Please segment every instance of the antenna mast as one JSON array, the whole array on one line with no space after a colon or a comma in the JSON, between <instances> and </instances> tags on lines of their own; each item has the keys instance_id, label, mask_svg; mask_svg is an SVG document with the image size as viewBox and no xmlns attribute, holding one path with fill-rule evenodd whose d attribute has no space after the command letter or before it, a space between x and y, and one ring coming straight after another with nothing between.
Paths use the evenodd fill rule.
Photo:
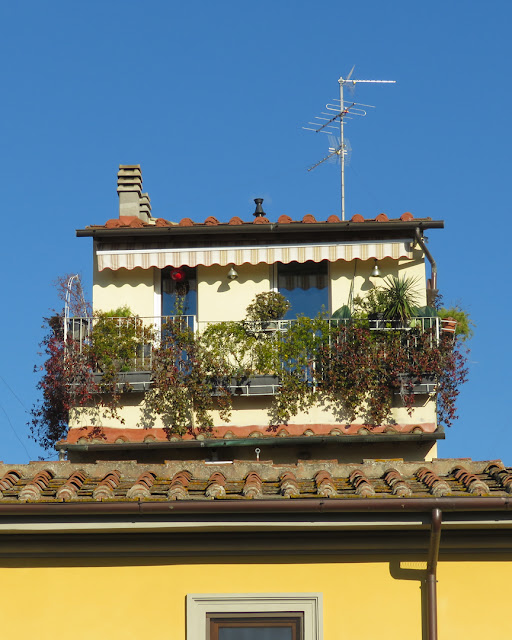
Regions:
<instances>
[{"instance_id":1,"label":"antenna mast","mask_svg":"<svg viewBox=\"0 0 512 640\"><path fill-rule=\"evenodd\" d=\"M366 116L366 111L360 107L374 107L355 102L346 107L344 100L344 86L347 84L354 86L358 83L383 84L391 84L397 82L393 80L362 80L350 79L355 67L353 67L346 78L340 77L338 81L339 85L339 100L333 101L337 104L327 104L326 108L329 113L322 112L322 115L331 115L332 112L337 112L335 116L328 118L323 118L315 115L315 122L308 122L318 128L303 127L304 129L313 131L317 133L332 133L332 129L336 128L335 121L339 118L339 130L340 138L338 147L334 149L329 149L330 153L324 158L308 169L309 171L320 165L326 160L335 156L340 157L341 173L341 218L345 221L345 162L346 148L344 134L344 122L345 118L350 119L350 115L357 116Z\"/></svg>"}]
</instances>

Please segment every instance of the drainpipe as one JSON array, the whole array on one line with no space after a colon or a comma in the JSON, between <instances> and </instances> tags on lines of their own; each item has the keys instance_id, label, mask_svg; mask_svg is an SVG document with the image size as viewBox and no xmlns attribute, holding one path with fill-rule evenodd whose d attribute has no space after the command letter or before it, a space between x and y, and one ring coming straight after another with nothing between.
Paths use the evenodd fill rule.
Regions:
<instances>
[{"instance_id":1,"label":"drainpipe","mask_svg":"<svg viewBox=\"0 0 512 640\"><path fill-rule=\"evenodd\" d=\"M427 603L427 622L428 640L437 640L438 636L437 627L437 567L439 551L442 519L442 511L438 508L432 509L431 530L427 570L426 585L427 591L426 595Z\"/></svg>"},{"instance_id":2,"label":"drainpipe","mask_svg":"<svg viewBox=\"0 0 512 640\"><path fill-rule=\"evenodd\" d=\"M437 294L437 265L430 252L426 246L422 237L421 232L419 227L415 227L415 240L420 246L431 265L431 284L430 289L427 289L427 305L432 306L433 303Z\"/></svg>"}]
</instances>

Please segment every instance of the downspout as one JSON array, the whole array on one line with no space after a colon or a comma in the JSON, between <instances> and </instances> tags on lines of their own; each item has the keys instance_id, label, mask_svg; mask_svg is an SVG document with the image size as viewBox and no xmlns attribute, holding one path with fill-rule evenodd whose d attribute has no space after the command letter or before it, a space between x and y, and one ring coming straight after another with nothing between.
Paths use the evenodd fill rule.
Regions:
<instances>
[{"instance_id":1,"label":"downspout","mask_svg":"<svg viewBox=\"0 0 512 640\"><path fill-rule=\"evenodd\" d=\"M440 543L442 518L442 511L438 508L432 509L431 529L426 581L427 619L427 626L428 640L437 640L438 636L437 621L437 567Z\"/></svg>"},{"instance_id":2,"label":"downspout","mask_svg":"<svg viewBox=\"0 0 512 640\"><path fill-rule=\"evenodd\" d=\"M430 283L431 285L429 289L427 289L427 305L431 307L434 302L435 298L437 294L437 265L430 252L426 246L421 234L419 227L415 227L415 240L420 246L431 265L431 279Z\"/></svg>"}]
</instances>

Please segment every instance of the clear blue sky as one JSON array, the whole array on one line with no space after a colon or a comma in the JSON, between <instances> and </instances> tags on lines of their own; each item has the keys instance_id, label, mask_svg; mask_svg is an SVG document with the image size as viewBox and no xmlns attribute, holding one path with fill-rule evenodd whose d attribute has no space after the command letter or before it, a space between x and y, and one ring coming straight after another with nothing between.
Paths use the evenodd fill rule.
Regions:
<instances>
[{"instance_id":1,"label":"clear blue sky","mask_svg":"<svg viewBox=\"0 0 512 640\"><path fill-rule=\"evenodd\" d=\"M511 132L509 113L512 97L510 74L512 5L509 1L364 2L242 1L195 2L112 0L1 3L2 37L0 41L2 98L0 102L3 249L0 254L4 300L1 321L0 460L21 463L45 454L28 437L27 412L36 398L34 366L42 333L40 320L57 302L50 282L66 272L80 272L90 289L91 240L74 238L74 230L117 216L116 171L119 164L140 163L155 215L176 221L186 216L201 221L211 214L225 221L235 214L250 220L254 197L265 197L264 208L271 220L285 213L298 220L310 212L320 220L339 210L339 168L329 165L308 173L305 169L325 154L326 141L300 127L338 93L337 79L355 65L354 78L397 79L397 85L358 86L355 100L376 105L367 118L352 122L345 128L354 152L346 175L347 214L399 216L403 211L445 220L447 229L430 232L430 249L438 263L440 288L447 303L460 301L472 314L478 328L471 346L471 377L460 398L460 417L440 448L440 456L512 461L510 405L510 304Z\"/></svg>"}]
</instances>

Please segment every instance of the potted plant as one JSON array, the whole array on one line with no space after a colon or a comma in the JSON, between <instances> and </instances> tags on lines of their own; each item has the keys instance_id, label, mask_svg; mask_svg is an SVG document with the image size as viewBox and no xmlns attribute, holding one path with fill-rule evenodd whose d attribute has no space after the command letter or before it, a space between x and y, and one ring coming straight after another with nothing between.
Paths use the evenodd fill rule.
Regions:
<instances>
[{"instance_id":1,"label":"potted plant","mask_svg":"<svg viewBox=\"0 0 512 640\"><path fill-rule=\"evenodd\" d=\"M281 293L272 291L258 293L246 310L246 316L248 321L261 323L261 329L273 329L277 328L277 324L272 322L283 318L291 307L290 302Z\"/></svg>"},{"instance_id":2,"label":"potted plant","mask_svg":"<svg viewBox=\"0 0 512 640\"><path fill-rule=\"evenodd\" d=\"M473 329L475 325L471 319L470 315L457 304L449 308L439 308L437 314L442 321L442 329L446 331L451 331L455 336L463 341L471 338L474 333Z\"/></svg>"},{"instance_id":3,"label":"potted plant","mask_svg":"<svg viewBox=\"0 0 512 640\"><path fill-rule=\"evenodd\" d=\"M384 312L384 317L392 322L392 326L399 327L403 327L407 326L410 319L417 314L417 307L419 300L419 293L417 287L418 279L413 277L403 277L389 276L385 279L383 289L385 305Z\"/></svg>"},{"instance_id":4,"label":"potted plant","mask_svg":"<svg viewBox=\"0 0 512 640\"><path fill-rule=\"evenodd\" d=\"M369 329L381 329L385 328L384 314L387 304L387 298L383 289L376 287L370 290L364 297L358 295L354 299L354 317L362 319L368 319Z\"/></svg>"}]
</instances>

